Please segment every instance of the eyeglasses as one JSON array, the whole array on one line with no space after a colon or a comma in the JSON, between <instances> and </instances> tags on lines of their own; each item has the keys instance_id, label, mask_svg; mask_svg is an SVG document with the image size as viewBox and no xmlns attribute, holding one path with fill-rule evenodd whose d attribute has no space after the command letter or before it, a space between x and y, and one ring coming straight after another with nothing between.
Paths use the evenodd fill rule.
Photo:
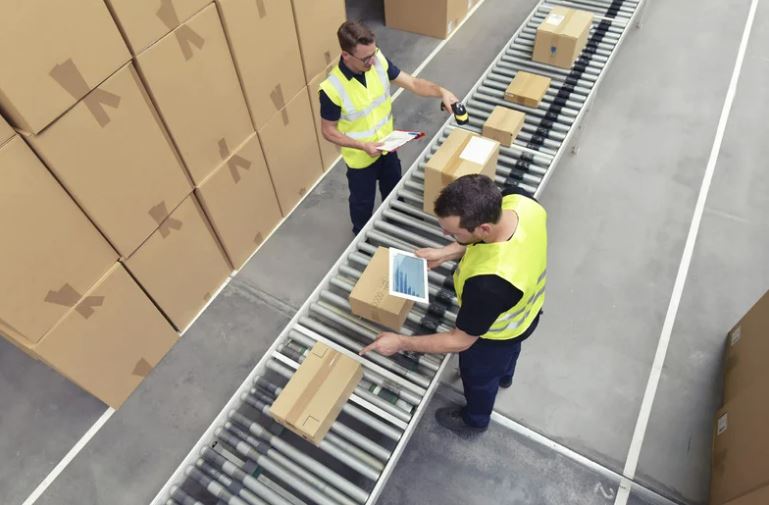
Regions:
<instances>
[{"instance_id":1,"label":"eyeglasses","mask_svg":"<svg viewBox=\"0 0 769 505\"><path fill-rule=\"evenodd\" d=\"M363 63L364 64L368 64L373 63L374 60L379 51L378 47L374 53L370 55L363 58L360 58L356 56L351 53L348 53L351 57Z\"/></svg>"}]
</instances>

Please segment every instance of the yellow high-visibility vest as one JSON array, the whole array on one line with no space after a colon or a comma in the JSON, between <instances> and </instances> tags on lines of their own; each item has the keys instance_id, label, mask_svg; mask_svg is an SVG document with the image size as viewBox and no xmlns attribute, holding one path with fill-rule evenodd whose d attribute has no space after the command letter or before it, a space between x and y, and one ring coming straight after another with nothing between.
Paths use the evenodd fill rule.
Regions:
<instances>
[{"instance_id":1,"label":"yellow high-visibility vest","mask_svg":"<svg viewBox=\"0 0 769 505\"><path fill-rule=\"evenodd\" d=\"M503 198L502 209L516 211L519 220L517 228L512 238L505 242L469 244L454 274L454 282L458 300L461 307L463 287L468 278L480 275L496 275L504 279L523 292L523 296L517 304L499 316L487 332L481 338L497 340L506 340L518 337L527 330L542 308L545 297L547 255L546 210L534 200L521 195L510 195Z\"/></svg>"},{"instance_id":2,"label":"yellow high-visibility vest","mask_svg":"<svg viewBox=\"0 0 769 505\"><path fill-rule=\"evenodd\" d=\"M380 51L376 55L374 64L365 74L366 87L355 78L347 79L337 64L322 83L320 87L334 104L341 107L341 116L336 126L340 132L356 140L363 142L375 142L385 137L393 131L393 122L389 79L387 74L388 66L387 60ZM379 156L371 157L364 151L352 148L342 147L341 154L346 164L351 168L364 168L375 162Z\"/></svg>"}]
</instances>

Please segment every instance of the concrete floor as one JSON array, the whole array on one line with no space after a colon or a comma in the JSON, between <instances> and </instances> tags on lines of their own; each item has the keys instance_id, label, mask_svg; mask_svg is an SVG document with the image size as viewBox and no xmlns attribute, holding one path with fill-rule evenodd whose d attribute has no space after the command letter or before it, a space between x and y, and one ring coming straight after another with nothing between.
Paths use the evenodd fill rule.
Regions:
<instances>
[{"instance_id":1,"label":"concrete floor","mask_svg":"<svg viewBox=\"0 0 769 505\"><path fill-rule=\"evenodd\" d=\"M500 397L496 408L502 414L617 473L621 473L672 289L747 13L748 0L726 2L683 0L648 4L644 27L630 34L604 80L585 127L578 155L563 158L542 196L550 218L550 287L542 325L524 348L514 386ZM36 503L43 504L147 504L351 239L343 166L336 166L219 296L120 411L116 412ZM759 8L737 95L727 129L638 468L637 481L660 495L693 505L707 502L710 418L719 399L720 356L725 333L769 285L769 178L760 162L768 155L763 120L769 113L769 94L765 85L769 62L762 52L769 41L769 6ZM593 504L612 503L618 482L498 425L473 443L446 436L427 413L379 503L560 503ZM0 469L0 504L20 505L105 410L105 406L8 344L0 340ZM463 97L536 3L532 0L487 0L421 73ZM348 0L348 17L366 20L377 32L380 46L404 71L414 70L440 41L382 27L382 0ZM436 102L404 94L395 103L396 125L436 133L445 119ZM424 145L403 151L403 169L409 167ZM654 495L631 496L632 505L655 504ZM445 391L432 402L431 410L448 401ZM685 16L691 29L683 32L679 21ZM446 469L434 471L438 457Z\"/></svg>"}]
</instances>

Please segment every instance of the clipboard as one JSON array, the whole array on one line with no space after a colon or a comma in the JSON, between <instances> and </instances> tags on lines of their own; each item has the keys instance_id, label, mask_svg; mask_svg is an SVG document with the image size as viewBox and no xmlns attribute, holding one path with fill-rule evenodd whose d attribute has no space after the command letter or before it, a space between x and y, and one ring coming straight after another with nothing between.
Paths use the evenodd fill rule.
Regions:
<instances>
[{"instance_id":1,"label":"clipboard","mask_svg":"<svg viewBox=\"0 0 769 505\"><path fill-rule=\"evenodd\" d=\"M408 142L419 139L425 136L425 131L420 131L395 130L383 139L377 141L384 144L377 149L385 154L396 151Z\"/></svg>"}]
</instances>

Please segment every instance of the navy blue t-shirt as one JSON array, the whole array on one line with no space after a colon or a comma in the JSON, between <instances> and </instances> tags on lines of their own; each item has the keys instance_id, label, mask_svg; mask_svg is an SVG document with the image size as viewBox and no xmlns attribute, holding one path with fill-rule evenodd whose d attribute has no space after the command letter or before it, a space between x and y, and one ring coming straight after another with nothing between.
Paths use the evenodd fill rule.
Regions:
<instances>
[{"instance_id":1,"label":"navy blue t-shirt","mask_svg":"<svg viewBox=\"0 0 769 505\"><path fill-rule=\"evenodd\" d=\"M335 122L339 120L341 116L341 107L333 103L324 91L320 89L319 93L320 103L320 114L323 119ZM341 72L348 80L354 78L358 80L364 87L366 84L365 73L355 73L347 67L340 58L339 67ZM391 81L397 78L400 73L400 69L396 66L386 57L388 65L388 79Z\"/></svg>"}]
</instances>

